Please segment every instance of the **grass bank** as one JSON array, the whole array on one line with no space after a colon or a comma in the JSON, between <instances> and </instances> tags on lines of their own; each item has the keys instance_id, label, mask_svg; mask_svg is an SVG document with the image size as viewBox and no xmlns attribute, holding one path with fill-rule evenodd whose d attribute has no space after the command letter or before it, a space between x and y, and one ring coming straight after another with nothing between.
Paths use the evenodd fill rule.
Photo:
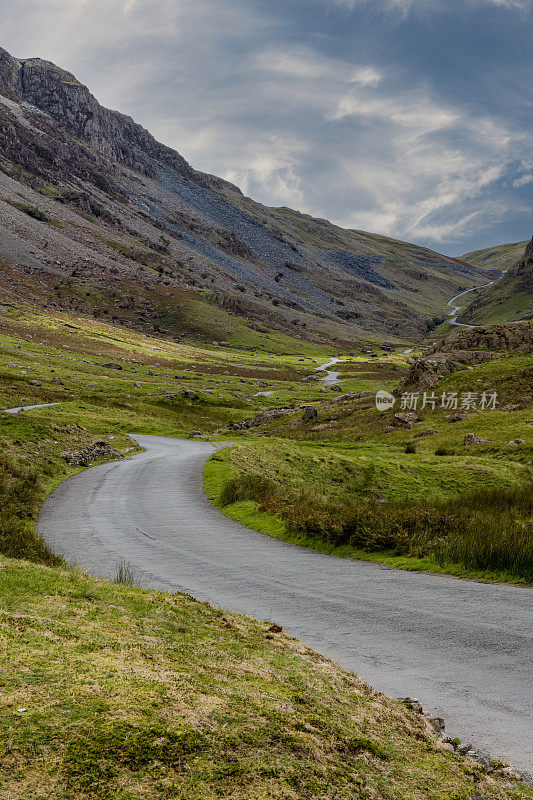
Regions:
<instances>
[{"instance_id":1,"label":"grass bank","mask_svg":"<svg viewBox=\"0 0 533 800\"><path fill-rule=\"evenodd\" d=\"M117 799L246 800L318 798L342 800L451 800L486 794L494 800L516 800L533 796L532 790L511 781L498 770L487 776L476 763L441 748L423 717L394 700L373 692L366 683L294 640L276 626L220 611L184 595L172 595L106 583L77 572L2 558L0 562L0 628L5 645L1 655L0 791L11 800Z\"/></svg>"},{"instance_id":2,"label":"grass bank","mask_svg":"<svg viewBox=\"0 0 533 800\"><path fill-rule=\"evenodd\" d=\"M533 581L532 484L524 482L524 470L521 465L488 459L474 468L466 457L443 460L433 456L409 455L381 445L335 448L263 440L219 451L207 462L204 475L206 491L223 513L257 530L287 541L344 557L365 558L408 569L422 569L481 579L529 583Z\"/></svg>"}]
</instances>

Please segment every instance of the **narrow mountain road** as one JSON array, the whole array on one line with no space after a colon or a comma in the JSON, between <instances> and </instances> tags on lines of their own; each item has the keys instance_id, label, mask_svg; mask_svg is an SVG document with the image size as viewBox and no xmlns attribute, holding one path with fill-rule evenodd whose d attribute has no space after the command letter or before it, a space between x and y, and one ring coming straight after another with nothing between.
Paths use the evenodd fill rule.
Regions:
<instances>
[{"instance_id":1,"label":"narrow mountain road","mask_svg":"<svg viewBox=\"0 0 533 800\"><path fill-rule=\"evenodd\" d=\"M376 564L336 558L289 545L248 529L222 516L202 491L202 466L214 447L204 442L141 435L134 437L146 451L122 462L101 465L76 475L60 486L45 502L38 521L38 533L54 551L93 574L112 579L122 558L129 562L144 585L171 591L181 590L226 609L278 622L296 637L367 679L374 688L394 696L418 696L427 712L445 718L448 734L474 744L483 755L501 757L526 773L533 773L530 717L526 706L531 699L531 644L532 594L529 588L484 584L439 576L386 569Z\"/></svg>"},{"instance_id":2,"label":"narrow mountain road","mask_svg":"<svg viewBox=\"0 0 533 800\"><path fill-rule=\"evenodd\" d=\"M457 317L459 313L464 307L454 305L455 301L459 298L467 294L489 286L494 285L494 280L485 284L462 291L449 300L446 305L451 308L449 315L450 319L447 320L449 324L460 327L465 327L472 328L477 327L474 325L457 322Z\"/></svg>"},{"instance_id":3,"label":"narrow mountain road","mask_svg":"<svg viewBox=\"0 0 533 800\"><path fill-rule=\"evenodd\" d=\"M2 409L3 413L8 413L15 414L25 410L31 410L43 408L60 405L60 402L56 402L52 403L41 404L35 405L23 406L7 409Z\"/></svg>"},{"instance_id":4,"label":"narrow mountain road","mask_svg":"<svg viewBox=\"0 0 533 800\"><path fill-rule=\"evenodd\" d=\"M322 384L329 387L336 385L339 381L340 372L328 370L328 368L338 363L342 363L344 359L337 357L333 357L330 361L314 368L315 371L324 372L324 376L319 379ZM253 397L268 397L277 394L277 390L271 390L269 391L261 391L254 394Z\"/></svg>"}]
</instances>

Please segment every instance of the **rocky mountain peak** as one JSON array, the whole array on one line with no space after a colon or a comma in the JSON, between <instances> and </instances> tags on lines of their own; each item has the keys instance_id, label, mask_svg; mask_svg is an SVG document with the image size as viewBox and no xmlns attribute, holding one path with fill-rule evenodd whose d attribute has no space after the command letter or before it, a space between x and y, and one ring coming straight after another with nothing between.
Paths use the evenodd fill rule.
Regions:
<instances>
[{"instance_id":1,"label":"rocky mountain peak","mask_svg":"<svg viewBox=\"0 0 533 800\"><path fill-rule=\"evenodd\" d=\"M4 230L0 240L0 258L18 275L28 268L46 276L60 274L66 281L82 279L108 296L119 296L114 284L124 280L129 299L112 310L130 325L152 325L151 320L173 319L172 328L181 336L183 312L171 292L183 289L201 294L202 302L214 310L213 319L229 315L257 324L260 319L302 338L329 337L352 340L368 330L386 332L387 336L422 336L435 313L452 291L480 282L478 272L467 264L420 247L360 231L347 230L286 208L268 208L247 197L225 180L193 170L179 153L160 143L130 117L104 107L73 74L41 58L14 58L0 49L0 191ZM94 311L92 300L64 299L60 283L53 285L49 295L59 304ZM144 305L145 290L160 311L150 316ZM420 304L422 293L427 294L431 278L431 299Z\"/></svg>"},{"instance_id":2,"label":"rocky mountain peak","mask_svg":"<svg viewBox=\"0 0 533 800\"><path fill-rule=\"evenodd\" d=\"M4 49L0 48L0 93L12 99L18 99L21 93L20 78L21 62L14 58Z\"/></svg>"},{"instance_id":3,"label":"rocky mountain peak","mask_svg":"<svg viewBox=\"0 0 533 800\"><path fill-rule=\"evenodd\" d=\"M184 175L189 175L193 172L187 162L175 151L157 142L152 135L128 116L102 107L86 86L81 83L74 75L50 62L39 58L16 59L0 48L0 92L10 98L24 101L47 113L74 136L86 142L100 159L121 164L151 176L156 175L150 159L158 161L174 171Z\"/></svg>"}]
</instances>

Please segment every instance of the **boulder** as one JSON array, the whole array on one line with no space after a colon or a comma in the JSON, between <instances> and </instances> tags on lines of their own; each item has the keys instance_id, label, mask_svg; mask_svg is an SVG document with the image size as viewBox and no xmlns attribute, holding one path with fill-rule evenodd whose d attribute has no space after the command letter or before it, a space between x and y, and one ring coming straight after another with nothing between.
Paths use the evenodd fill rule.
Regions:
<instances>
[{"instance_id":1,"label":"boulder","mask_svg":"<svg viewBox=\"0 0 533 800\"><path fill-rule=\"evenodd\" d=\"M233 430L245 430L265 424L267 424L276 419L296 413L298 409L278 408L260 412L255 418L232 424L228 429Z\"/></svg>"},{"instance_id":2,"label":"boulder","mask_svg":"<svg viewBox=\"0 0 533 800\"><path fill-rule=\"evenodd\" d=\"M103 364L102 366L107 369L121 370L123 369L122 365L116 363L110 362L111 363Z\"/></svg>"},{"instance_id":3,"label":"boulder","mask_svg":"<svg viewBox=\"0 0 533 800\"><path fill-rule=\"evenodd\" d=\"M70 466L87 466L88 464L98 460L116 458L125 458L122 454L115 450L105 441L98 441L83 450L77 452L65 454L64 458Z\"/></svg>"},{"instance_id":4,"label":"boulder","mask_svg":"<svg viewBox=\"0 0 533 800\"><path fill-rule=\"evenodd\" d=\"M374 496L377 504L383 505L388 503L387 499L377 488L371 487L367 489L368 493Z\"/></svg>"},{"instance_id":5,"label":"boulder","mask_svg":"<svg viewBox=\"0 0 533 800\"><path fill-rule=\"evenodd\" d=\"M64 386L65 385L63 381L58 377L57 376L52 379L52 383L58 385Z\"/></svg>"},{"instance_id":6,"label":"boulder","mask_svg":"<svg viewBox=\"0 0 533 800\"><path fill-rule=\"evenodd\" d=\"M447 418L449 423L455 423L463 420L467 418L467 416L468 416L466 412L458 412L452 415L448 415L446 418Z\"/></svg>"},{"instance_id":7,"label":"boulder","mask_svg":"<svg viewBox=\"0 0 533 800\"><path fill-rule=\"evenodd\" d=\"M426 391L434 389L442 377L491 359L500 358L501 354L486 351L480 352L473 352L465 350L457 350L449 352L442 352L436 348L429 353L420 358L407 360L410 368L399 387L399 391Z\"/></svg>"},{"instance_id":8,"label":"boulder","mask_svg":"<svg viewBox=\"0 0 533 800\"><path fill-rule=\"evenodd\" d=\"M188 389L184 389L182 393L185 397L191 400L195 400L199 398L198 397L197 393L192 390Z\"/></svg>"},{"instance_id":9,"label":"boulder","mask_svg":"<svg viewBox=\"0 0 533 800\"><path fill-rule=\"evenodd\" d=\"M485 440L478 436L472 432L466 434L463 441L463 445L467 446L484 444L489 442L489 440Z\"/></svg>"},{"instance_id":10,"label":"boulder","mask_svg":"<svg viewBox=\"0 0 533 800\"><path fill-rule=\"evenodd\" d=\"M318 414L316 408L308 406L304 408L304 412L302 418L303 421L309 421L317 418Z\"/></svg>"},{"instance_id":11,"label":"boulder","mask_svg":"<svg viewBox=\"0 0 533 800\"><path fill-rule=\"evenodd\" d=\"M517 445L524 444L525 442L525 440L521 438L516 438L516 439L509 442L508 441L508 445Z\"/></svg>"},{"instance_id":12,"label":"boulder","mask_svg":"<svg viewBox=\"0 0 533 800\"><path fill-rule=\"evenodd\" d=\"M428 717L427 719L429 724L435 733L439 736L443 735L445 730L445 723L443 719L439 717Z\"/></svg>"},{"instance_id":13,"label":"boulder","mask_svg":"<svg viewBox=\"0 0 533 800\"><path fill-rule=\"evenodd\" d=\"M418 432L414 434L414 438L420 438L437 434L439 433L439 431L435 429L427 429Z\"/></svg>"},{"instance_id":14,"label":"boulder","mask_svg":"<svg viewBox=\"0 0 533 800\"><path fill-rule=\"evenodd\" d=\"M407 426L420 420L418 416L415 412L400 412L395 414L394 415L394 420L399 424Z\"/></svg>"}]
</instances>

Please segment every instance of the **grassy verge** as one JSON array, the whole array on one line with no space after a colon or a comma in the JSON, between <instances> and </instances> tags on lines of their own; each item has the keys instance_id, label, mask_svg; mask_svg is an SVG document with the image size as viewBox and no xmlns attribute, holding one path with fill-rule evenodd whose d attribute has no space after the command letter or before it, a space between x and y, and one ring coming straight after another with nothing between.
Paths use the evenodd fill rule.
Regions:
<instances>
[{"instance_id":1,"label":"grassy verge","mask_svg":"<svg viewBox=\"0 0 533 800\"><path fill-rule=\"evenodd\" d=\"M0 561L0 628L5 646L1 655L0 790L9 800L125 799L250 800L313 798L407 800L450 800L486 794L495 800L516 800L533 796L533 791L513 782L497 770L487 776L477 764L438 745L423 717L393 700L372 692L366 683L292 639L275 626L219 611L183 595L171 595L98 581L78 572L5 559Z\"/></svg>"},{"instance_id":2,"label":"grassy verge","mask_svg":"<svg viewBox=\"0 0 533 800\"><path fill-rule=\"evenodd\" d=\"M487 459L487 465L472 470L469 461L458 458L441 465L438 458L410 456L407 465L405 454L376 445L336 449L264 440L223 450L213 455L206 465L204 475L206 491L223 513L252 528L284 540L343 557L363 558L402 568L433 571L480 579L528 583L533 581L533 537L531 527L531 486L523 483L523 467ZM384 491L392 502L385 502Z\"/></svg>"},{"instance_id":3,"label":"grassy verge","mask_svg":"<svg viewBox=\"0 0 533 800\"><path fill-rule=\"evenodd\" d=\"M129 438L119 433L112 435L104 428L95 425L92 432L77 423L60 421L50 408L37 412L23 412L16 415L2 415L0 422L0 552L6 555L51 564L60 563L60 559L53 555L35 533L35 523L38 512L47 495L62 482L82 468L68 463L69 457L78 454L90 454L96 444L107 446L110 454L106 459L96 454L91 460L93 464L135 449L134 444Z\"/></svg>"}]
</instances>

